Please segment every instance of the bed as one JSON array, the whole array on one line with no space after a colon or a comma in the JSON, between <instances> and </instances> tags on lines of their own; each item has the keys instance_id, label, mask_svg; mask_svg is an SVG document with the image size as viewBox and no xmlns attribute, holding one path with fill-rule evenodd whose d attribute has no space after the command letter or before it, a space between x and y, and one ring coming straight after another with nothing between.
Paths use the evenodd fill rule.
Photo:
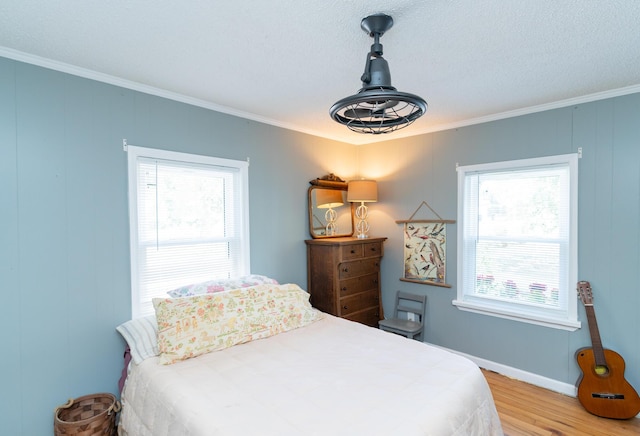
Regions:
<instances>
[{"instance_id":1,"label":"bed","mask_svg":"<svg viewBox=\"0 0 640 436\"><path fill-rule=\"evenodd\" d=\"M502 435L501 426L487 382L478 367L468 359L429 345L319 312L308 304L308 294L295 285L265 284L233 291L225 291L208 296L217 313L215 317L195 318L206 312L202 300L189 307L200 296L171 298L156 303L156 319L135 320L118 327L132 349L133 360L130 365L121 398L122 406L118 429L120 435L137 436L275 435ZM184 331L186 317L190 327L204 328L221 320L211 331L242 331L249 324L251 331L230 341L227 334L211 339L211 332L203 334L213 344L201 351L195 347L178 356L170 353L172 345L180 351L189 346L162 337L169 332ZM172 315L187 307L178 317L182 320L168 319L159 306L163 302L170 306ZM226 312L234 312L232 323L220 311L223 304ZM236 315L240 310L250 323L239 323ZM264 322L279 317L278 328ZM273 303L294 294L297 302L285 301ZM252 306L257 292L261 301ZM143 339L134 337L136 328ZM146 351L140 342L148 342Z\"/></svg>"}]
</instances>

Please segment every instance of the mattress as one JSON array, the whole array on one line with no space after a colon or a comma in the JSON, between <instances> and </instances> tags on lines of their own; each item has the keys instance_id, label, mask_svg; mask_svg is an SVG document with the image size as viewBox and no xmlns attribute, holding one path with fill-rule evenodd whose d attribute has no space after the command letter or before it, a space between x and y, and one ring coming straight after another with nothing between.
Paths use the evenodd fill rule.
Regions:
<instances>
[{"instance_id":1,"label":"mattress","mask_svg":"<svg viewBox=\"0 0 640 436\"><path fill-rule=\"evenodd\" d=\"M503 435L501 426L487 382L478 367L468 359L429 345L326 314L322 319L304 327L168 365L160 365L156 356L131 366L122 395L122 411L119 424L119 434L132 436L289 435Z\"/></svg>"}]
</instances>

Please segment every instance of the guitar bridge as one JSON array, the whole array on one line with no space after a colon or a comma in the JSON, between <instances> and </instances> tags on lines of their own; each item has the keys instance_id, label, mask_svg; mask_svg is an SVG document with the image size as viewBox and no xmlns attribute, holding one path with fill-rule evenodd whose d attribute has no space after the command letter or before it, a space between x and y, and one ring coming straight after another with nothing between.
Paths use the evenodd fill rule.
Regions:
<instances>
[{"instance_id":1,"label":"guitar bridge","mask_svg":"<svg viewBox=\"0 0 640 436\"><path fill-rule=\"evenodd\" d=\"M592 397L595 398L605 399L620 400L625 398L624 394L601 393L592 393Z\"/></svg>"}]
</instances>

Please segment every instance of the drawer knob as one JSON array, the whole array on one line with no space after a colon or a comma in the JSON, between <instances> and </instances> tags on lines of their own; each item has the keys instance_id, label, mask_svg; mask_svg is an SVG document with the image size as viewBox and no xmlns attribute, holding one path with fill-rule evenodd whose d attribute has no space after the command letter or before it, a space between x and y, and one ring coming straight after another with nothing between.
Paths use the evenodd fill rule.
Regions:
<instances>
[{"instance_id":1,"label":"drawer knob","mask_svg":"<svg viewBox=\"0 0 640 436\"><path fill-rule=\"evenodd\" d=\"M350 253L353 254L355 254L355 250L353 249L351 249Z\"/></svg>"},{"instance_id":2,"label":"drawer knob","mask_svg":"<svg viewBox=\"0 0 640 436\"><path fill-rule=\"evenodd\" d=\"M348 267L344 267L343 270L343 272L348 272Z\"/></svg>"},{"instance_id":3,"label":"drawer knob","mask_svg":"<svg viewBox=\"0 0 640 436\"><path fill-rule=\"evenodd\" d=\"M373 252L377 251L376 247L372 247L369 249Z\"/></svg>"},{"instance_id":4,"label":"drawer knob","mask_svg":"<svg viewBox=\"0 0 640 436\"><path fill-rule=\"evenodd\" d=\"M348 308L347 304L346 306L345 304L343 307L344 310L347 310Z\"/></svg>"},{"instance_id":5,"label":"drawer knob","mask_svg":"<svg viewBox=\"0 0 640 436\"><path fill-rule=\"evenodd\" d=\"M374 279L373 282L374 284L378 284L378 279Z\"/></svg>"},{"instance_id":6,"label":"drawer knob","mask_svg":"<svg viewBox=\"0 0 640 436\"><path fill-rule=\"evenodd\" d=\"M347 287L342 287L341 290L343 291L347 291Z\"/></svg>"}]
</instances>

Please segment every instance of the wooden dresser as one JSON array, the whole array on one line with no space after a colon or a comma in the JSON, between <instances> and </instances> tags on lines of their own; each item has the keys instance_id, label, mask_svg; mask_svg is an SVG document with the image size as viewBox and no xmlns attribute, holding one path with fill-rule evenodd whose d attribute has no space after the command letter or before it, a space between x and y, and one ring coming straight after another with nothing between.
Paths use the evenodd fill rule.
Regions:
<instances>
[{"instance_id":1,"label":"wooden dresser","mask_svg":"<svg viewBox=\"0 0 640 436\"><path fill-rule=\"evenodd\" d=\"M347 238L329 238L306 240L307 248L308 288L313 306L324 312L375 327L384 316L380 302L380 262L383 255L383 244L386 238L376 238L360 239L349 237Z\"/></svg>"}]
</instances>

